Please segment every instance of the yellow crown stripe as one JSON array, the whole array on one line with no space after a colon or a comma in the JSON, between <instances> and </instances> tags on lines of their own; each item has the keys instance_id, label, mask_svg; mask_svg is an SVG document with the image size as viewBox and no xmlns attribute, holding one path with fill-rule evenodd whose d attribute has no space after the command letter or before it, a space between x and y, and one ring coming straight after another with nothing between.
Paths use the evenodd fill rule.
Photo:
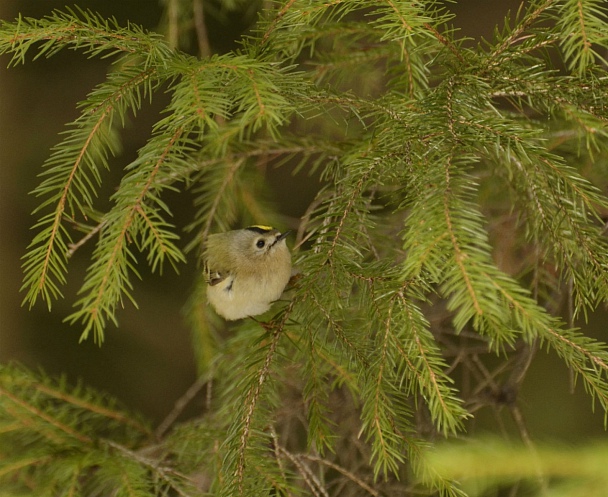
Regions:
<instances>
[{"instance_id":1,"label":"yellow crown stripe","mask_svg":"<svg viewBox=\"0 0 608 497\"><path fill-rule=\"evenodd\" d=\"M270 231L274 229L273 227L265 225L253 225L248 227L248 228L252 228L261 230L266 231Z\"/></svg>"}]
</instances>

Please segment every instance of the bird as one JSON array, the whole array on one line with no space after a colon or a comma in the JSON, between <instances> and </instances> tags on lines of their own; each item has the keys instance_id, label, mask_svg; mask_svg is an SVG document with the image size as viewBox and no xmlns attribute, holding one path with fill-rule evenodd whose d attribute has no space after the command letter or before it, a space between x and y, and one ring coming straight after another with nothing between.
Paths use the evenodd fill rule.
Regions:
<instances>
[{"instance_id":1,"label":"bird","mask_svg":"<svg viewBox=\"0 0 608 497\"><path fill-rule=\"evenodd\" d=\"M291 231L282 232L270 226L254 225L246 228L208 235L203 252L204 266L204 274L207 285L207 301L221 317L229 321L237 320L262 314L269 310L273 302L280 298L291 277L291 255L285 240Z\"/></svg>"}]
</instances>

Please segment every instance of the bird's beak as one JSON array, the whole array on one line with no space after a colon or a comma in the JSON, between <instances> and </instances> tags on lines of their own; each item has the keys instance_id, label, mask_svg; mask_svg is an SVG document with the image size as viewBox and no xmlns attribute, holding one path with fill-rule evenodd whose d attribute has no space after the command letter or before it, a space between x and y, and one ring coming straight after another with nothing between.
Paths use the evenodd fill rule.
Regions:
<instances>
[{"instance_id":1,"label":"bird's beak","mask_svg":"<svg viewBox=\"0 0 608 497\"><path fill-rule=\"evenodd\" d=\"M287 230L286 232L280 234L277 237L275 241L275 244L286 238L291 232L291 230Z\"/></svg>"}]
</instances>

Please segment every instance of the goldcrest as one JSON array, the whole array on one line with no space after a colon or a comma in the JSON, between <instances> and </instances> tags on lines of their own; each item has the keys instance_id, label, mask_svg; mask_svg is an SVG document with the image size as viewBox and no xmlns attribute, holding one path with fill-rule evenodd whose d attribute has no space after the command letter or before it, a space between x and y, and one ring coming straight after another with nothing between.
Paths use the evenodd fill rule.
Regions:
<instances>
[{"instance_id":1,"label":"goldcrest","mask_svg":"<svg viewBox=\"0 0 608 497\"><path fill-rule=\"evenodd\" d=\"M235 320L264 313L269 309L273 302L280 298L291 277L291 256L285 240L290 231L283 233L271 227L256 225L243 229L209 235L206 242L203 256L205 265L205 277L207 284L207 299L217 313L227 320Z\"/></svg>"}]
</instances>

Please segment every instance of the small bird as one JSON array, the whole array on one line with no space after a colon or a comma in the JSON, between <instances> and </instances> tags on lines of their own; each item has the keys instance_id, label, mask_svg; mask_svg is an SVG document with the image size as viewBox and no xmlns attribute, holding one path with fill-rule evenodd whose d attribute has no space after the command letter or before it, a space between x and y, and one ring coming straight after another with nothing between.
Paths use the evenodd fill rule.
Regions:
<instances>
[{"instance_id":1,"label":"small bird","mask_svg":"<svg viewBox=\"0 0 608 497\"><path fill-rule=\"evenodd\" d=\"M267 311L273 302L280 298L291 277L291 255L286 244L286 238L291 231L282 232L269 226L254 225L246 228L208 236L203 253L208 302L212 305L216 312L227 320L236 320L261 314Z\"/></svg>"}]
</instances>

